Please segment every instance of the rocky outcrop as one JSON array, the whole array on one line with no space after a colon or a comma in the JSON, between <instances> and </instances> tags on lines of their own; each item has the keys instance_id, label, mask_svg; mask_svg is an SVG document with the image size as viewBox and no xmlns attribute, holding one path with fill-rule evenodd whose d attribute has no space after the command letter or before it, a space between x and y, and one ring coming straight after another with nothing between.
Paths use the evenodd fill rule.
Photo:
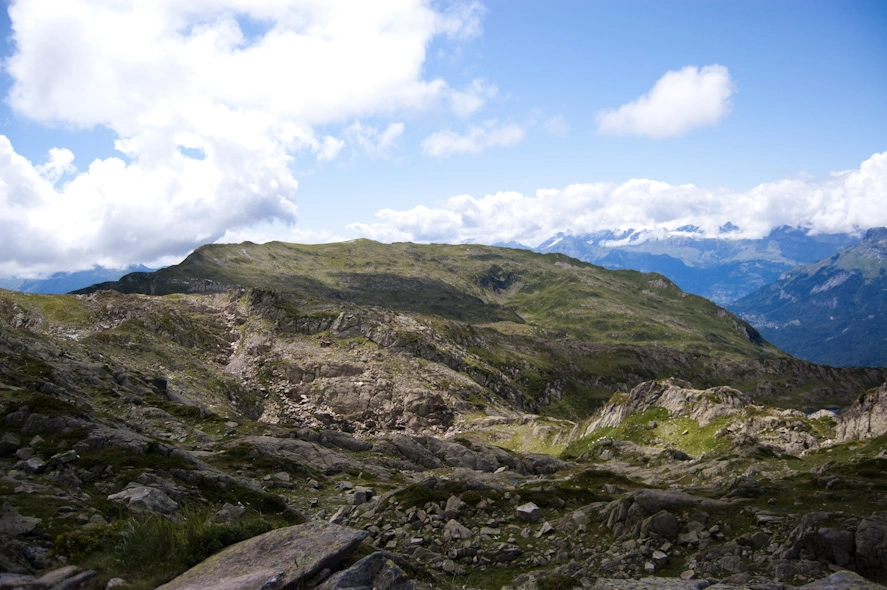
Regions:
<instances>
[{"instance_id":1,"label":"rocky outcrop","mask_svg":"<svg viewBox=\"0 0 887 590\"><path fill-rule=\"evenodd\" d=\"M670 416L685 416L697 421L703 427L719 416L735 414L742 408L751 404L751 398L742 392L728 387L719 387L702 390L693 389L690 383L676 379L642 383L626 394L617 394L589 420L584 429L585 436L597 429L604 427L616 427L629 417L654 407L666 408Z\"/></svg>"},{"instance_id":2,"label":"rocky outcrop","mask_svg":"<svg viewBox=\"0 0 887 590\"><path fill-rule=\"evenodd\" d=\"M887 384L883 384L879 389L861 395L846 411L841 414L836 431L836 438L842 442L850 440L863 440L877 437L887 433Z\"/></svg>"},{"instance_id":3,"label":"rocky outcrop","mask_svg":"<svg viewBox=\"0 0 887 590\"><path fill-rule=\"evenodd\" d=\"M670 512L692 508L722 508L729 505L727 502L697 497L684 492L669 490L643 489L608 503L601 511L599 518L617 539L644 534L656 533L664 538L674 540L678 533L678 522Z\"/></svg>"},{"instance_id":4,"label":"rocky outcrop","mask_svg":"<svg viewBox=\"0 0 887 590\"><path fill-rule=\"evenodd\" d=\"M793 542L790 548L783 552L781 557L788 559L809 559L835 564L842 567L851 568L872 579L880 581L887 581L887 519L884 514L863 519L849 518L840 514L814 512L804 516L798 526L793 532Z\"/></svg>"},{"instance_id":5,"label":"rocky outcrop","mask_svg":"<svg viewBox=\"0 0 887 590\"><path fill-rule=\"evenodd\" d=\"M223 590L254 590L260 588L267 590L286 588L315 588L329 576L329 572L340 564L356 549L367 533L328 523L312 522L301 525L275 530L231 546L209 558L170 582L159 587L158 590L202 590L208 588ZM348 586L334 586L329 588L344 588Z\"/></svg>"}]
</instances>

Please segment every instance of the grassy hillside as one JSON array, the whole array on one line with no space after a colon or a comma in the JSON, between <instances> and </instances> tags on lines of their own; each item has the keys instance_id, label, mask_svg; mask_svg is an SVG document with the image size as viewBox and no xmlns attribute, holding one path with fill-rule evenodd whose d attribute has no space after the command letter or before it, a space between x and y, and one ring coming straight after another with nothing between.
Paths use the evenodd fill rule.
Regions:
<instances>
[{"instance_id":1,"label":"grassy hillside","mask_svg":"<svg viewBox=\"0 0 887 590\"><path fill-rule=\"evenodd\" d=\"M617 390L630 388L645 380L679 376L701 387L731 384L776 405L814 408L847 404L863 389L879 384L885 377L879 372L824 371L792 359L763 340L750 325L703 298L689 295L660 275L626 271L611 271L561 255L474 245L382 244L366 240L323 245L267 244L208 245L200 248L179 265L153 273L133 273L116 282L99 285L83 292L112 289L126 293L165 294L198 294L253 291L242 304L247 315L262 318L254 332L274 342L266 353L281 363L294 363L296 343L286 341L329 331L341 313L356 314L358 327L343 332L447 368L452 374L424 379L433 390L458 391L456 397L478 408L499 399L522 410L580 420ZM453 384L466 377L473 384L466 389ZM389 358L382 374L391 375Z\"/></svg>"},{"instance_id":2,"label":"grassy hillside","mask_svg":"<svg viewBox=\"0 0 887 590\"><path fill-rule=\"evenodd\" d=\"M134 273L115 283L106 283L90 289L111 288L124 292L155 294L219 291L234 287L261 287L297 293L309 300L343 301L482 324L515 324L501 329L527 333L556 330L588 342L660 345L679 350L697 352L723 352L765 359L784 355L764 342L750 326L704 299L684 293L662 276L628 271L611 271L558 254L541 255L527 251L471 245L382 244L362 239L350 242L308 246L273 242L268 244L210 245L199 248L181 264L153 273Z\"/></svg>"}]
</instances>

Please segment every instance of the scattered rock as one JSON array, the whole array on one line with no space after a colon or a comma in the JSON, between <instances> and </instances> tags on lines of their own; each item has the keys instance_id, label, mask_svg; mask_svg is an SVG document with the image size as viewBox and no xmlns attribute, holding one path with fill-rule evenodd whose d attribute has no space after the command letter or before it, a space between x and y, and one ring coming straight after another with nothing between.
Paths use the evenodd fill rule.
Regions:
<instances>
[{"instance_id":1,"label":"scattered rock","mask_svg":"<svg viewBox=\"0 0 887 590\"><path fill-rule=\"evenodd\" d=\"M525 522L534 523L538 522L542 517L541 509L534 503L529 502L517 507L516 512L519 519Z\"/></svg>"}]
</instances>

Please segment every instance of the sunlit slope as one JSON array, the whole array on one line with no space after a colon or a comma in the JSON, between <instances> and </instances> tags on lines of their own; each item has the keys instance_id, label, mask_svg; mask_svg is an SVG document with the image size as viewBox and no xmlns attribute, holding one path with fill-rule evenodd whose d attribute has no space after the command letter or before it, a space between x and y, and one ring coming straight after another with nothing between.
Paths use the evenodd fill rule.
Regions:
<instances>
[{"instance_id":1,"label":"sunlit slope","mask_svg":"<svg viewBox=\"0 0 887 590\"><path fill-rule=\"evenodd\" d=\"M768 344L748 324L703 298L686 294L662 276L628 271L611 271L558 254L544 255L522 250L470 245L382 244L366 240L320 245L299 245L274 242L266 244L209 245L201 247L179 265L151 273L133 273L116 282L98 285L90 290L109 289L133 293L215 292L235 288L261 287L300 295L307 302L344 302L382 307L395 311L433 315L475 324L498 324L500 331L575 337L586 342L662 346L681 351L772 358L784 355Z\"/></svg>"}]
</instances>

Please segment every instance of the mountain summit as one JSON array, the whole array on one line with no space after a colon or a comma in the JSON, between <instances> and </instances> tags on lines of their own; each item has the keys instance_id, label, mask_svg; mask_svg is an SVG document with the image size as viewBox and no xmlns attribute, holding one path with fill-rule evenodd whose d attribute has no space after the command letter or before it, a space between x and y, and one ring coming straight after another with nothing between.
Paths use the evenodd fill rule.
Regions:
<instances>
[{"instance_id":1,"label":"mountain summit","mask_svg":"<svg viewBox=\"0 0 887 590\"><path fill-rule=\"evenodd\" d=\"M721 305L726 305L776 280L784 273L798 266L814 263L858 242L860 237L850 234L811 234L808 230L786 226L773 229L767 236L757 239L739 238L740 228L727 221L715 236L707 235L699 227L688 225L673 230L649 229L605 230L583 235L560 233L539 245L536 250L542 252L559 252L612 269L632 269L663 274L686 291L705 297Z\"/></svg>"},{"instance_id":2,"label":"mountain summit","mask_svg":"<svg viewBox=\"0 0 887 590\"><path fill-rule=\"evenodd\" d=\"M799 357L814 362L832 365L863 366L887 366L887 228L869 229L861 242L821 261L785 273L779 280L732 304L730 308L755 325L769 341Z\"/></svg>"}]
</instances>

